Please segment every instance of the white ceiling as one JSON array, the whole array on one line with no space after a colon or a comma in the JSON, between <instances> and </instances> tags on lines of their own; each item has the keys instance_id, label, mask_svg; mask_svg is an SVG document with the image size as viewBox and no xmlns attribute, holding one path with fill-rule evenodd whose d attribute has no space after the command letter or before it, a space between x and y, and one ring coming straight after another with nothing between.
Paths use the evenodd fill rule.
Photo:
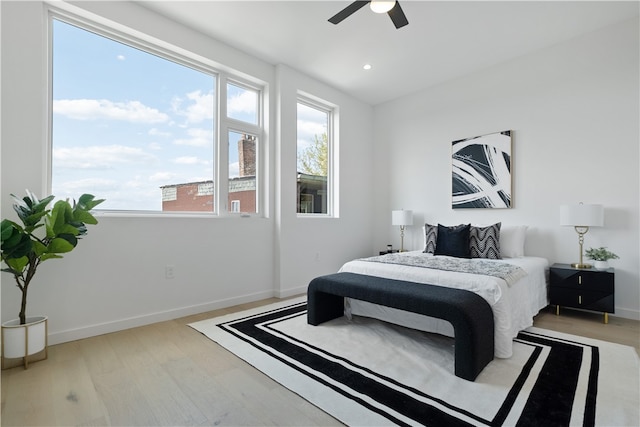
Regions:
<instances>
[{"instance_id":1,"label":"white ceiling","mask_svg":"<svg viewBox=\"0 0 640 427\"><path fill-rule=\"evenodd\" d=\"M336 26L326 21L352 1L149 1L144 0L141 5L272 64L285 64L370 104L375 105L488 67L597 29L638 16L639 1L583 1L400 1L409 22L406 27L396 30L387 14L378 15L366 6ZM362 68L366 62L374 67L366 72Z\"/></svg>"}]
</instances>

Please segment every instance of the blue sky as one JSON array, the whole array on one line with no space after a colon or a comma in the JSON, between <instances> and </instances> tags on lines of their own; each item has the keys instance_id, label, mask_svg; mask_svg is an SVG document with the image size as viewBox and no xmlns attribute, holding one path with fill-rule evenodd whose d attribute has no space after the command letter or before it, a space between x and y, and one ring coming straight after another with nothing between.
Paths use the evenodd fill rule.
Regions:
<instances>
[{"instance_id":1,"label":"blue sky","mask_svg":"<svg viewBox=\"0 0 640 427\"><path fill-rule=\"evenodd\" d=\"M104 209L129 210L161 210L161 186L187 182L212 180L214 176L215 93L216 77L161 58L54 19L53 58L53 154L52 194L60 198L75 198L86 192L107 200L100 207ZM230 117L251 122L257 117L257 93L230 85L227 106ZM325 132L326 117L313 112L299 109L298 130L298 147L303 147L317 134ZM229 177L237 176L237 150L230 149ZM233 149L237 141L229 141Z\"/></svg>"}]
</instances>

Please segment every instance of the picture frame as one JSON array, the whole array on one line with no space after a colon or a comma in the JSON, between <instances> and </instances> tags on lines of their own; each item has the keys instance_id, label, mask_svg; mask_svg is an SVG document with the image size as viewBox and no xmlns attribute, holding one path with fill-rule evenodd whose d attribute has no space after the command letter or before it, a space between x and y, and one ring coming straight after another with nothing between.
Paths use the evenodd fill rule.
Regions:
<instances>
[{"instance_id":1,"label":"picture frame","mask_svg":"<svg viewBox=\"0 0 640 427\"><path fill-rule=\"evenodd\" d=\"M513 204L512 183L512 130L508 130L499 132L452 141L452 209L478 208L511 208Z\"/></svg>"}]
</instances>

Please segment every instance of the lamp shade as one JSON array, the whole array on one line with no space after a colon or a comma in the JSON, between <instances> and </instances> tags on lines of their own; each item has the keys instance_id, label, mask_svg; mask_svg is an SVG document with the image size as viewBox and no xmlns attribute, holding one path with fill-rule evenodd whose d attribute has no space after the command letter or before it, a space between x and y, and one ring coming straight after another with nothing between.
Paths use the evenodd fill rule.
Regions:
<instances>
[{"instance_id":1,"label":"lamp shade","mask_svg":"<svg viewBox=\"0 0 640 427\"><path fill-rule=\"evenodd\" d=\"M598 226L600 227L604 225L604 209L602 205L596 204L577 204L575 205L562 205L560 208L560 225L565 226L578 226L587 227Z\"/></svg>"},{"instance_id":2,"label":"lamp shade","mask_svg":"<svg viewBox=\"0 0 640 427\"><path fill-rule=\"evenodd\" d=\"M413 225L413 214L411 210L393 210L392 213L392 225L398 225L402 226Z\"/></svg>"}]
</instances>

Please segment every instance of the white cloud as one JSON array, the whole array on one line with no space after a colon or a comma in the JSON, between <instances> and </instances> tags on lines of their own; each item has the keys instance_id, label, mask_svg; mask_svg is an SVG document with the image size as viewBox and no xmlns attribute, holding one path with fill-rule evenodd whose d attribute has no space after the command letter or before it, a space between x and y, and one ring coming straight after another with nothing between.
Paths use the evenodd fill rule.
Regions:
<instances>
[{"instance_id":1,"label":"white cloud","mask_svg":"<svg viewBox=\"0 0 640 427\"><path fill-rule=\"evenodd\" d=\"M212 177L211 175L205 176L207 175L203 175L199 176L191 176L186 178L182 181L180 182L190 183L199 182L212 181Z\"/></svg>"},{"instance_id":2,"label":"white cloud","mask_svg":"<svg viewBox=\"0 0 640 427\"><path fill-rule=\"evenodd\" d=\"M327 113L318 109L299 103L297 107L297 130L298 146L304 146L311 143L313 141L315 134L319 136L327 132L327 122L328 118Z\"/></svg>"},{"instance_id":3,"label":"white cloud","mask_svg":"<svg viewBox=\"0 0 640 427\"><path fill-rule=\"evenodd\" d=\"M312 141L315 135L319 136L327 132L326 124L317 122L310 121L298 120L297 123L297 132L298 140Z\"/></svg>"},{"instance_id":4,"label":"white cloud","mask_svg":"<svg viewBox=\"0 0 640 427\"><path fill-rule=\"evenodd\" d=\"M117 145L111 145L109 146L94 146L78 148L54 148L53 153L53 158L56 168L95 169L108 169L113 167L118 164L147 163L151 163L156 162L157 158L139 148Z\"/></svg>"},{"instance_id":5,"label":"white cloud","mask_svg":"<svg viewBox=\"0 0 640 427\"><path fill-rule=\"evenodd\" d=\"M64 184L64 188L71 194L78 195L82 192L87 192L96 195L103 192L119 188L121 184L117 181L109 179L97 178L87 178L89 179L74 180ZM102 196L97 196L97 198L102 198Z\"/></svg>"},{"instance_id":6,"label":"white cloud","mask_svg":"<svg viewBox=\"0 0 640 427\"><path fill-rule=\"evenodd\" d=\"M234 178L239 177L239 162L234 162L229 164L229 176L230 178Z\"/></svg>"},{"instance_id":7,"label":"white cloud","mask_svg":"<svg viewBox=\"0 0 640 427\"><path fill-rule=\"evenodd\" d=\"M137 210L161 210L161 192L158 185L150 182L148 178L144 176L137 176L130 179L121 181L106 179L93 178L87 179L77 179L56 184L55 193L58 199L72 198L76 198L83 193L88 193L93 194L98 198L107 200L99 205L96 209Z\"/></svg>"},{"instance_id":8,"label":"white cloud","mask_svg":"<svg viewBox=\"0 0 640 427\"><path fill-rule=\"evenodd\" d=\"M172 142L177 145L183 145L195 147L203 147L212 146L213 142L213 131L209 129L193 128L187 129L187 134L189 138L176 139Z\"/></svg>"},{"instance_id":9,"label":"white cloud","mask_svg":"<svg viewBox=\"0 0 640 427\"><path fill-rule=\"evenodd\" d=\"M173 160L176 164L189 165L206 165L210 163L207 161L194 156L182 156L184 157L179 157Z\"/></svg>"},{"instance_id":10,"label":"white cloud","mask_svg":"<svg viewBox=\"0 0 640 427\"><path fill-rule=\"evenodd\" d=\"M120 120L135 123L159 123L169 121L169 116L154 108L148 107L138 101L116 102L104 99L64 99L53 101L53 112L73 119L82 120L93 120L97 119Z\"/></svg>"},{"instance_id":11,"label":"white cloud","mask_svg":"<svg viewBox=\"0 0 640 427\"><path fill-rule=\"evenodd\" d=\"M172 101L172 108L176 114L186 117L187 123L199 123L206 120L213 120L214 114L214 96L212 91L206 94L204 94L199 90L185 94L187 98L191 103L183 108L183 99L179 98L174 98Z\"/></svg>"},{"instance_id":12,"label":"white cloud","mask_svg":"<svg viewBox=\"0 0 640 427\"><path fill-rule=\"evenodd\" d=\"M166 172L158 172L149 176L148 180L152 182L166 182L171 180L177 175L174 173L164 171Z\"/></svg>"},{"instance_id":13,"label":"white cloud","mask_svg":"<svg viewBox=\"0 0 640 427\"><path fill-rule=\"evenodd\" d=\"M160 131L160 130L156 128L153 128L148 131L148 134L152 136L168 137L172 136L170 132Z\"/></svg>"},{"instance_id":14,"label":"white cloud","mask_svg":"<svg viewBox=\"0 0 640 427\"><path fill-rule=\"evenodd\" d=\"M121 61L127 60L126 59L126 57L124 55L120 54L121 55L117 55L117 59Z\"/></svg>"},{"instance_id":15,"label":"white cloud","mask_svg":"<svg viewBox=\"0 0 640 427\"><path fill-rule=\"evenodd\" d=\"M256 92L246 90L240 93L241 94L236 95L229 99L227 103L227 108L229 117L238 113L255 114L257 106L257 96Z\"/></svg>"}]
</instances>

